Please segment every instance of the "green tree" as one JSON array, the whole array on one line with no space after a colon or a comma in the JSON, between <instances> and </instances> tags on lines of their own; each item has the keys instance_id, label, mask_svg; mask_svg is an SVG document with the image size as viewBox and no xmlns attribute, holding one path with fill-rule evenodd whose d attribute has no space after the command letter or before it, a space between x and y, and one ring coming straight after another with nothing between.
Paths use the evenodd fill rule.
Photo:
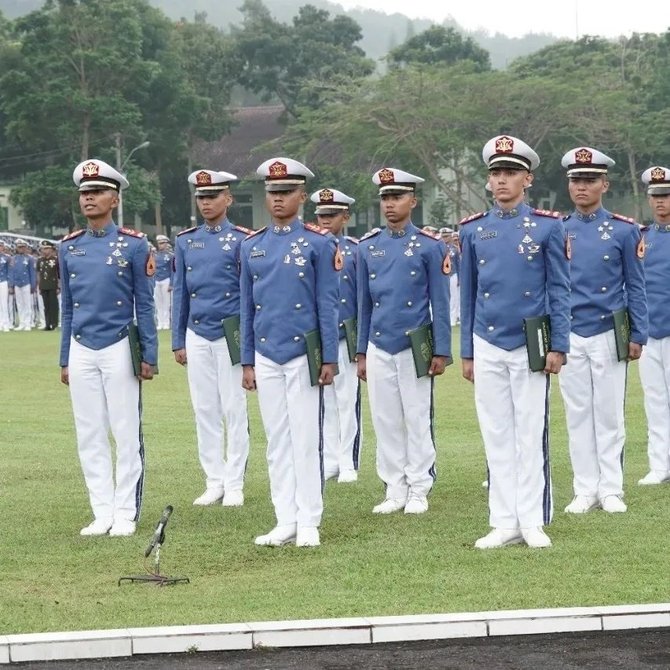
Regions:
<instances>
[{"instance_id":1,"label":"green tree","mask_svg":"<svg viewBox=\"0 0 670 670\"><path fill-rule=\"evenodd\" d=\"M387 59L391 67L403 67L411 64L440 65L449 66L461 61L467 60L475 63L477 71L486 71L491 69L489 53L477 45L471 37L465 37L452 27L434 25L418 35L412 36L399 46L389 52Z\"/></svg>"},{"instance_id":2,"label":"green tree","mask_svg":"<svg viewBox=\"0 0 670 670\"><path fill-rule=\"evenodd\" d=\"M246 0L241 8L244 18L242 27L233 31L240 62L239 83L262 96L264 100L277 100L283 104L289 117L296 118L301 108L315 108L320 106L324 86L330 88L368 76L374 71L374 64L356 44L362 37L360 27L351 19L345 16L330 17L329 12L307 5L300 8L291 26L274 20L261 0Z\"/></svg>"}]
</instances>

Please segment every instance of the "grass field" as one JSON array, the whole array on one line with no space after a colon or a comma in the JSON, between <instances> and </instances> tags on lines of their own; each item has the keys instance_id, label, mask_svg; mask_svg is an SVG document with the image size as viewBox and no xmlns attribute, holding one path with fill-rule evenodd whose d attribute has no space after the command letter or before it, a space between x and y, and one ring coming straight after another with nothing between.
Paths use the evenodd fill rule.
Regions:
<instances>
[{"instance_id":1,"label":"grass field","mask_svg":"<svg viewBox=\"0 0 670 670\"><path fill-rule=\"evenodd\" d=\"M608 515L602 511L576 518L561 512L572 496L563 411L557 383L553 387L551 428L555 518L548 531L555 545L546 551L520 547L484 552L473 549L473 541L488 530L486 493L480 486L486 470L470 385L461 378L459 361L436 383L436 432L438 448L438 477L427 514L418 517L399 514L380 517L370 514L384 492L374 470L374 439L366 403L362 474L356 484L327 483L320 549L256 548L252 539L274 525L264 453L265 445L255 395L250 395L252 446L243 509L192 507L192 500L202 492L204 480L197 459L194 428L184 370L172 361L168 332L161 332L161 375L144 387L147 470L143 515L133 538L81 538L78 530L90 521L90 511L76 452L69 394L59 381L58 352L59 332L0 333L0 623L0 634L48 631L309 618L472 611L561 606L579 606L668 601L668 487L638 487L635 482L646 473L646 428L636 364L630 367L627 407L626 484L627 515ZM174 505L162 554L162 572L190 577L190 584L164 588L143 584L117 584L118 577L143 572L143 552L165 505Z\"/></svg>"}]
</instances>

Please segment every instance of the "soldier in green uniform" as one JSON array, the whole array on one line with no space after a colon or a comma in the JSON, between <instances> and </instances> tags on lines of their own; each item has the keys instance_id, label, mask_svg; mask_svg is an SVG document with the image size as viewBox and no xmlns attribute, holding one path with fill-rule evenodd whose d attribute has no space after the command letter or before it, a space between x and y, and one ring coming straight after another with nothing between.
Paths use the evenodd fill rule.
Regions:
<instances>
[{"instance_id":1,"label":"soldier in green uniform","mask_svg":"<svg viewBox=\"0 0 670 670\"><path fill-rule=\"evenodd\" d=\"M55 245L49 241L45 241L41 243L40 252L40 256L36 262L36 266L38 281L38 287L43 300L45 325L43 330L53 330L57 328L59 319L59 305L58 296L60 288L59 283L59 269Z\"/></svg>"}]
</instances>

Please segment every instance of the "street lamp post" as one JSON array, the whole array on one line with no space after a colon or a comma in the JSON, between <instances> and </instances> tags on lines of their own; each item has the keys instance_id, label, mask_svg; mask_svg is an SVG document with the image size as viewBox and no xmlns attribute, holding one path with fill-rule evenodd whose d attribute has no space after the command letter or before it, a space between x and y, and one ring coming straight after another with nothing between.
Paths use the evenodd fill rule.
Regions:
<instances>
[{"instance_id":1,"label":"street lamp post","mask_svg":"<svg viewBox=\"0 0 670 670\"><path fill-rule=\"evenodd\" d=\"M148 140L143 142L132 149L123 161L121 159L121 133L115 133L116 164L117 171L123 175L123 169L135 152L146 147L151 143ZM118 192L119 201L117 211L117 222L119 227L123 227L124 222L123 213L123 204L122 191Z\"/></svg>"}]
</instances>

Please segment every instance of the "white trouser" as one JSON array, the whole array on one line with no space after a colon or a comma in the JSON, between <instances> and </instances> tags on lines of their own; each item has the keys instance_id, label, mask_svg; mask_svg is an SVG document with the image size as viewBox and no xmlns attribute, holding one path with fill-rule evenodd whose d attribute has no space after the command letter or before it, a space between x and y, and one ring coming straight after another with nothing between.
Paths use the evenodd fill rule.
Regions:
<instances>
[{"instance_id":1,"label":"white trouser","mask_svg":"<svg viewBox=\"0 0 670 670\"><path fill-rule=\"evenodd\" d=\"M97 351L81 346L75 339L71 340L69 358L69 386L72 402L79 456L95 519L123 519L137 521L140 513L144 479L144 447L141 420L141 384L133 374L128 338ZM114 482L112 451L108 436L110 428L116 444L116 488Z\"/></svg>"},{"instance_id":2,"label":"white trouser","mask_svg":"<svg viewBox=\"0 0 670 670\"><path fill-rule=\"evenodd\" d=\"M587 338L571 333L567 364L559 375L560 387L564 402L568 432L570 456L573 470L573 486L575 495L595 496L602 498L608 495L621 495L623 491L623 454L625 438L624 405L626 384L627 362L617 360L614 331L610 331Z\"/></svg>"},{"instance_id":3,"label":"white trouser","mask_svg":"<svg viewBox=\"0 0 670 670\"><path fill-rule=\"evenodd\" d=\"M357 364L350 361L346 339L342 339L339 344L338 359L339 374L335 376L334 384L324 387L324 418L323 437L324 447L323 451L324 469L326 475L336 474L343 470L359 469L361 440L362 436L360 385L357 375Z\"/></svg>"},{"instance_id":4,"label":"white trouser","mask_svg":"<svg viewBox=\"0 0 670 670\"><path fill-rule=\"evenodd\" d=\"M301 527L316 527L320 525L323 508L322 490L323 482L322 448L323 394L320 386L311 387L306 355L299 356L283 364L278 364L256 352L255 357L255 373L260 411L267 439L267 457L272 500L278 525L296 524Z\"/></svg>"},{"instance_id":5,"label":"white trouser","mask_svg":"<svg viewBox=\"0 0 670 670\"><path fill-rule=\"evenodd\" d=\"M169 278L155 282L154 294L157 326L158 329L170 329L170 300L171 294L169 290L170 284Z\"/></svg>"},{"instance_id":6,"label":"white trouser","mask_svg":"<svg viewBox=\"0 0 670 670\"><path fill-rule=\"evenodd\" d=\"M406 349L396 354L389 354L369 341L367 352L367 381L372 421L377 440L376 459L377 473L386 486L386 498L403 498L410 492L423 496L429 493L436 477L435 463L436 455L433 437L433 379L427 376L417 379L411 349Z\"/></svg>"},{"instance_id":7,"label":"white trouser","mask_svg":"<svg viewBox=\"0 0 670 670\"><path fill-rule=\"evenodd\" d=\"M242 365L232 365L225 336L211 342L187 328L185 342L187 357L187 373L192 404L195 416L199 458L206 477L206 488L222 488L228 491L242 491L249 450L249 432L246 395L242 385Z\"/></svg>"},{"instance_id":8,"label":"white trouser","mask_svg":"<svg viewBox=\"0 0 670 670\"><path fill-rule=\"evenodd\" d=\"M33 305L34 313L33 324L38 328L45 328L45 317L44 302L40 291L37 290L34 295Z\"/></svg>"},{"instance_id":9,"label":"white trouser","mask_svg":"<svg viewBox=\"0 0 670 670\"><path fill-rule=\"evenodd\" d=\"M30 329L32 325L32 305L33 297L31 293L31 288L29 284L22 286L15 286L14 290L16 302L16 307L18 318L18 323L17 327L19 330L24 329Z\"/></svg>"},{"instance_id":10,"label":"white trouser","mask_svg":"<svg viewBox=\"0 0 670 670\"><path fill-rule=\"evenodd\" d=\"M9 304L8 281L0 282L0 330L5 330L10 327Z\"/></svg>"},{"instance_id":11,"label":"white trouser","mask_svg":"<svg viewBox=\"0 0 670 670\"><path fill-rule=\"evenodd\" d=\"M457 273L451 275L449 279L450 287L450 321L452 326L454 326L460 321L460 290Z\"/></svg>"},{"instance_id":12,"label":"white trouser","mask_svg":"<svg viewBox=\"0 0 670 670\"><path fill-rule=\"evenodd\" d=\"M648 449L649 469L664 475L670 474L670 337L656 339L649 337L647 344L644 348L639 363L639 372L644 395L644 404L648 427Z\"/></svg>"},{"instance_id":13,"label":"white trouser","mask_svg":"<svg viewBox=\"0 0 670 670\"><path fill-rule=\"evenodd\" d=\"M530 372L525 346L508 351L495 346L474 335L474 376L476 409L485 449L489 476L489 522L491 527L509 529L538 527L550 523L553 515L548 436L550 379L542 372Z\"/></svg>"}]
</instances>

